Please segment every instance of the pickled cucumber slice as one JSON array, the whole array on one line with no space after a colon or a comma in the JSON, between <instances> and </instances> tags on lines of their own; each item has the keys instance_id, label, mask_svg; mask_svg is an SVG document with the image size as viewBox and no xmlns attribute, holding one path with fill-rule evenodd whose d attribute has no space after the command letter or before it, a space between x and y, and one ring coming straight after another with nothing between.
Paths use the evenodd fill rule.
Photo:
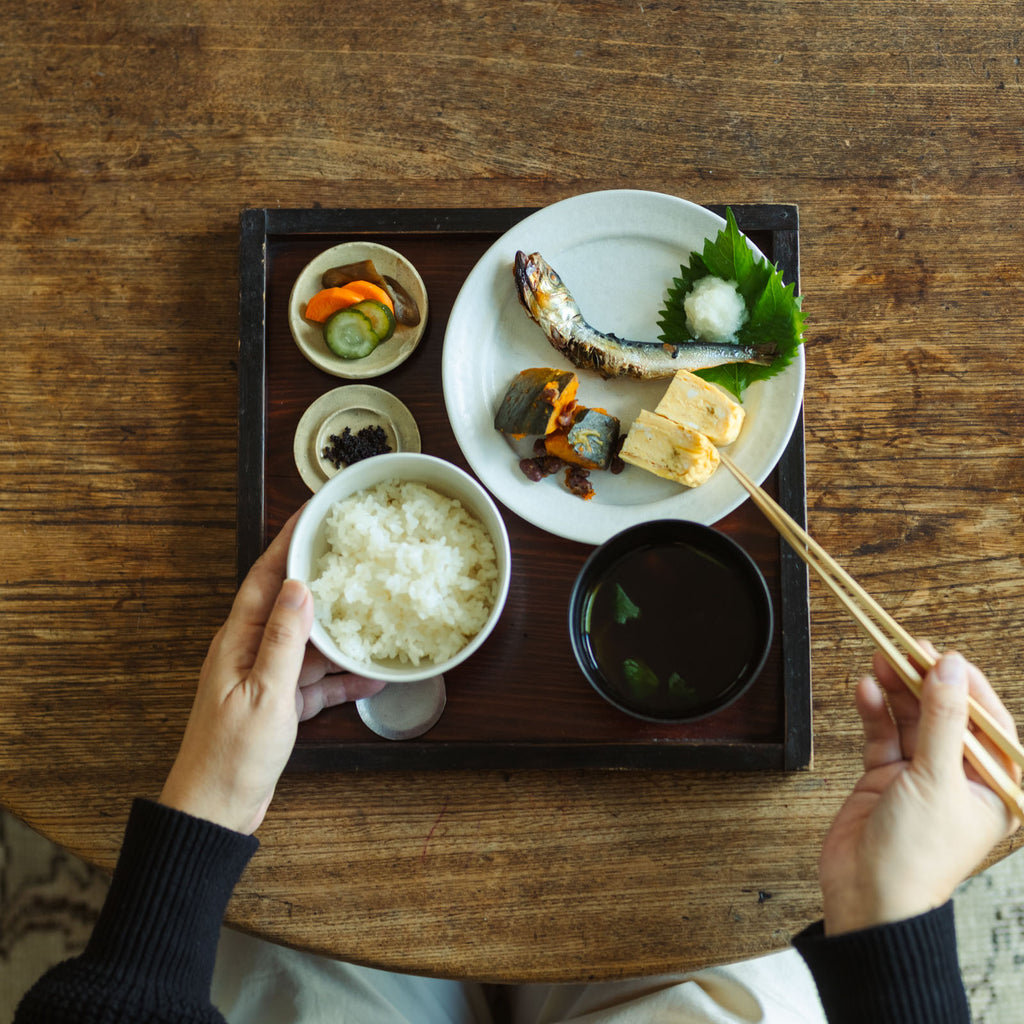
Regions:
<instances>
[{"instance_id":1,"label":"pickled cucumber slice","mask_svg":"<svg viewBox=\"0 0 1024 1024\"><path fill-rule=\"evenodd\" d=\"M369 319L380 342L386 341L394 334L396 327L396 317L387 306L380 302L372 299L367 299L354 304L352 308L362 313Z\"/></svg>"},{"instance_id":2,"label":"pickled cucumber slice","mask_svg":"<svg viewBox=\"0 0 1024 1024\"><path fill-rule=\"evenodd\" d=\"M369 317L353 305L335 312L326 322L323 329L325 341L331 352L344 359L357 359L365 357L374 351L380 340Z\"/></svg>"}]
</instances>

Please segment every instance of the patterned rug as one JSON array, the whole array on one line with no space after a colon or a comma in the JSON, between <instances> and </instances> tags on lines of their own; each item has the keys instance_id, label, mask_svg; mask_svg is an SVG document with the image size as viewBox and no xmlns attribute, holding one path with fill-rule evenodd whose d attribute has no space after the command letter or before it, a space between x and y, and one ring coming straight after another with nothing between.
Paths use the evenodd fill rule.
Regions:
<instances>
[{"instance_id":1,"label":"patterned rug","mask_svg":"<svg viewBox=\"0 0 1024 1024\"><path fill-rule=\"evenodd\" d=\"M83 951L108 888L107 876L39 836L12 815L0 811L0 1023L7 1024L12 1021L16 1005L26 990L46 968Z\"/></svg>"},{"instance_id":2,"label":"patterned rug","mask_svg":"<svg viewBox=\"0 0 1024 1024\"><path fill-rule=\"evenodd\" d=\"M10 815L0 811L0 1024L11 1022L17 1002L36 978L49 966L80 952L84 947L107 891L107 876L45 840ZM961 962L975 1024L1019 1024L1024 1003L1024 935L1024 849L964 884L956 896Z\"/></svg>"}]
</instances>

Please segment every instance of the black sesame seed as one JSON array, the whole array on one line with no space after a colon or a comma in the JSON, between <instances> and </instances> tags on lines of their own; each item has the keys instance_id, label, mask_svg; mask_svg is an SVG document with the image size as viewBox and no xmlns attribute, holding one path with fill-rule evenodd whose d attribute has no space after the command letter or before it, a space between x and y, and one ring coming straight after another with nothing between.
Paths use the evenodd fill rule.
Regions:
<instances>
[{"instance_id":1,"label":"black sesame seed","mask_svg":"<svg viewBox=\"0 0 1024 1024\"><path fill-rule=\"evenodd\" d=\"M354 463L373 456L391 452L386 433L379 424L361 428L354 436L347 425L340 436L331 434L328 439L330 443L322 449L322 456L336 468Z\"/></svg>"}]
</instances>

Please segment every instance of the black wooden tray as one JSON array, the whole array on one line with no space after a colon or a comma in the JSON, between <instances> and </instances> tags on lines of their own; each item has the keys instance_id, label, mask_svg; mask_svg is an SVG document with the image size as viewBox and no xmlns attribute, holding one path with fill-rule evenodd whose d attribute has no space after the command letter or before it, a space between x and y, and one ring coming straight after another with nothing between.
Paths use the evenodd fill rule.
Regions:
<instances>
[{"instance_id":1,"label":"black wooden tray","mask_svg":"<svg viewBox=\"0 0 1024 1024\"><path fill-rule=\"evenodd\" d=\"M446 676L448 704L440 722L424 736L401 743L379 739L363 725L351 704L332 709L301 725L289 770L472 768L689 768L715 770L795 770L810 764L812 744L807 570L748 501L715 526L739 541L766 572L776 611L776 633L767 665L755 686L728 710L705 721L683 726L654 725L629 718L604 703L590 688L571 657L566 626L567 592L592 547L554 538L500 506L508 527L513 555L513 577L506 609L495 632L473 657ZM441 352L447 319L464 278L491 243L533 209L249 209L241 214L237 564L240 579L290 514L310 496L292 460L293 435L301 414L320 395L347 382L318 370L303 357L289 334L286 311L290 288L304 265L325 248L350 240L373 240L404 253L420 271L430 296L430 315L425 337L409 361L371 383L391 391L410 408L420 429L423 451L449 460L470 472L446 417L441 386ZM739 226L799 289L798 217L795 206L732 206ZM803 419L765 486L798 521L805 522Z\"/></svg>"}]
</instances>

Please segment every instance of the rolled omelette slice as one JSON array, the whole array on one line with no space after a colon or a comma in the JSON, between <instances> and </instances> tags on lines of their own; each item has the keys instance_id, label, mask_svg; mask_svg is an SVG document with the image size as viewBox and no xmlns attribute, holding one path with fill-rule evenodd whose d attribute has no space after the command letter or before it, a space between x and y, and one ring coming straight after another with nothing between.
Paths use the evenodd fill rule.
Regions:
<instances>
[{"instance_id":1,"label":"rolled omelette slice","mask_svg":"<svg viewBox=\"0 0 1024 1024\"><path fill-rule=\"evenodd\" d=\"M719 466L720 458L717 449L704 434L649 410L642 410L630 428L620 454L622 460L664 478L676 481L686 486L695 487L707 481Z\"/></svg>"},{"instance_id":2,"label":"rolled omelette slice","mask_svg":"<svg viewBox=\"0 0 1024 1024\"><path fill-rule=\"evenodd\" d=\"M720 388L706 381L687 370L681 368L673 377L662 399L655 408L654 412L680 425L689 427L705 435L713 444L724 446L732 443L738 436L743 425L745 414L743 407Z\"/></svg>"}]
</instances>

